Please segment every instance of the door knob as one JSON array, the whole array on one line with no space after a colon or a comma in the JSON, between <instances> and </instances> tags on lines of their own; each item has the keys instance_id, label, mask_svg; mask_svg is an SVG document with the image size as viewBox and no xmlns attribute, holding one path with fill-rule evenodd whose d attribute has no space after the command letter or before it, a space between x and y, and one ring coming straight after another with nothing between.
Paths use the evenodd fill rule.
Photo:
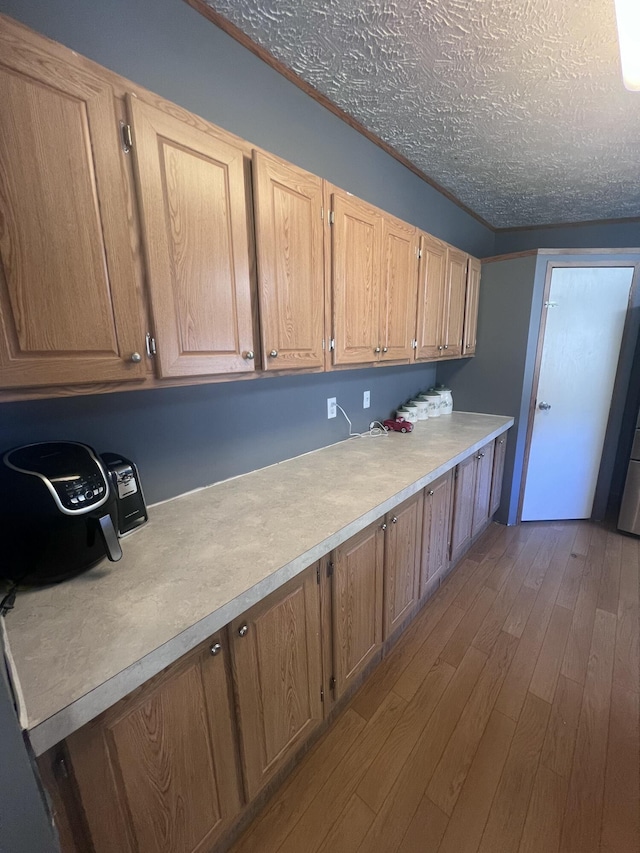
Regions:
<instances>
[{"instance_id":1,"label":"door knob","mask_svg":"<svg viewBox=\"0 0 640 853\"><path fill-rule=\"evenodd\" d=\"M551 404L550 404L546 402L540 402L538 406L539 410L546 410L544 411L551 409Z\"/></svg>"}]
</instances>

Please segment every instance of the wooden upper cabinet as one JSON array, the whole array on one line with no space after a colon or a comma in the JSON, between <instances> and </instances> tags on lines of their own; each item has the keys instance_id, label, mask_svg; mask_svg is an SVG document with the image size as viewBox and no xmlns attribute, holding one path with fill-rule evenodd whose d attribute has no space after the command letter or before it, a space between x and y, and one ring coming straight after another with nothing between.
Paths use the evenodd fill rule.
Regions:
<instances>
[{"instance_id":1,"label":"wooden upper cabinet","mask_svg":"<svg viewBox=\"0 0 640 853\"><path fill-rule=\"evenodd\" d=\"M384 639L390 637L411 614L418 600L423 518L423 493L419 492L389 513L385 518L387 528L385 534L384 605Z\"/></svg>"},{"instance_id":2,"label":"wooden upper cabinet","mask_svg":"<svg viewBox=\"0 0 640 853\"><path fill-rule=\"evenodd\" d=\"M463 337L463 355L466 356L474 355L476 350L476 340L479 298L479 291L481 271L481 263L477 258L469 257L468 261L465 306L464 332Z\"/></svg>"},{"instance_id":3,"label":"wooden upper cabinet","mask_svg":"<svg viewBox=\"0 0 640 853\"><path fill-rule=\"evenodd\" d=\"M83 68L71 67L43 47L24 46L5 21L0 22L0 387L6 388L139 379L146 374L145 360L132 354L144 352L144 329L137 293L114 95L110 85Z\"/></svg>"},{"instance_id":4,"label":"wooden upper cabinet","mask_svg":"<svg viewBox=\"0 0 640 853\"><path fill-rule=\"evenodd\" d=\"M381 361L402 360L410 360L413 355L412 341L414 336L416 315L416 301L418 281L418 259L417 230L403 221L385 215L383 219L382 238L382 289L380 303L380 325L379 340L382 350L380 357Z\"/></svg>"},{"instance_id":5,"label":"wooden upper cabinet","mask_svg":"<svg viewBox=\"0 0 640 853\"><path fill-rule=\"evenodd\" d=\"M369 363L377 360L382 348L379 338L380 272L380 254L382 230L382 218L377 210L364 202L343 192L333 191L332 196L333 223L331 227L332 243L331 268L333 307L333 332L335 341L333 359L334 365Z\"/></svg>"},{"instance_id":6,"label":"wooden upper cabinet","mask_svg":"<svg viewBox=\"0 0 640 853\"><path fill-rule=\"evenodd\" d=\"M420 252L416 341L417 339L416 359L435 359L442 356L443 325L445 308L446 290L447 248L445 244L426 234L420 236Z\"/></svg>"},{"instance_id":7,"label":"wooden upper cabinet","mask_svg":"<svg viewBox=\"0 0 640 853\"><path fill-rule=\"evenodd\" d=\"M244 154L240 149L220 140L216 135L129 95L128 104L133 128L135 164L150 296L157 343L157 361L162 377L187 376L251 371L255 370Z\"/></svg>"},{"instance_id":8,"label":"wooden upper cabinet","mask_svg":"<svg viewBox=\"0 0 640 853\"><path fill-rule=\"evenodd\" d=\"M374 657L381 647L383 635L383 598L384 532L380 522L375 522L340 546L333 552L332 597L333 632L333 676L335 680L335 695L338 699L348 687L353 683Z\"/></svg>"},{"instance_id":9,"label":"wooden upper cabinet","mask_svg":"<svg viewBox=\"0 0 640 853\"><path fill-rule=\"evenodd\" d=\"M253 179L261 327L262 331L263 365L267 370L322 367L324 361L323 349L324 327L323 206L323 188L321 179L296 167L255 151L253 155Z\"/></svg>"},{"instance_id":10,"label":"wooden upper cabinet","mask_svg":"<svg viewBox=\"0 0 640 853\"><path fill-rule=\"evenodd\" d=\"M442 343L444 347L443 355L452 358L458 358L462 356L463 333L467 272L467 255L449 246L447 252L447 280L445 292L445 310L444 331Z\"/></svg>"},{"instance_id":11,"label":"wooden upper cabinet","mask_svg":"<svg viewBox=\"0 0 640 853\"><path fill-rule=\"evenodd\" d=\"M235 736L225 663L224 638L216 636L204 647L194 651L72 735L67 741L73 772L95 853L205 853L228 827L242 805L234 747ZM218 653L213 657L209 648L218 643Z\"/></svg>"},{"instance_id":12,"label":"wooden upper cabinet","mask_svg":"<svg viewBox=\"0 0 640 853\"><path fill-rule=\"evenodd\" d=\"M322 678L319 589L316 577L316 565L309 569L230 624L230 630L242 759L247 797L252 798L299 748L323 718L321 698Z\"/></svg>"}]
</instances>

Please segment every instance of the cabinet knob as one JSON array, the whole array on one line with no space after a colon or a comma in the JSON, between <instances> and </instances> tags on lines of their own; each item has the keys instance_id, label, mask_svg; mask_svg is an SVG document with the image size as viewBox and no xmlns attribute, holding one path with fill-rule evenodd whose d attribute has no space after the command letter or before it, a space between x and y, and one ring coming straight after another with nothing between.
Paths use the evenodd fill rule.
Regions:
<instances>
[{"instance_id":1,"label":"cabinet knob","mask_svg":"<svg viewBox=\"0 0 640 853\"><path fill-rule=\"evenodd\" d=\"M439 345L438 348L439 351L441 351L445 348L441 345Z\"/></svg>"},{"instance_id":2,"label":"cabinet knob","mask_svg":"<svg viewBox=\"0 0 640 853\"><path fill-rule=\"evenodd\" d=\"M479 456L480 458L484 458L485 456L485 452L480 452Z\"/></svg>"},{"instance_id":3,"label":"cabinet knob","mask_svg":"<svg viewBox=\"0 0 640 853\"><path fill-rule=\"evenodd\" d=\"M272 349L269 354L271 356L269 357L276 358L278 355L278 351L274 349Z\"/></svg>"},{"instance_id":4,"label":"cabinet knob","mask_svg":"<svg viewBox=\"0 0 640 853\"><path fill-rule=\"evenodd\" d=\"M139 363L142 361L142 357L140 353L138 352L133 352L130 357L130 361L134 363Z\"/></svg>"},{"instance_id":5,"label":"cabinet knob","mask_svg":"<svg viewBox=\"0 0 640 853\"><path fill-rule=\"evenodd\" d=\"M427 496L433 496L434 494L434 490L429 490L427 494L429 495Z\"/></svg>"},{"instance_id":6,"label":"cabinet knob","mask_svg":"<svg viewBox=\"0 0 640 853\"><path fill-rule=\"evenodd\" d=\"M393 524L396 524L398 519L394 515L391 520Z\"/></svg>"},{"instance_id":7,"label":"cabinet knob","mask_svg":"<svg viewBox=\"0 0 640 853\"><path fill-rule=\"evenodd\" d=\"M243 355L243 356L246 360L250 360L254 359L254 352L252 351L246 351Z\"/></svg>"},{"instance_id":8,"label":"cabinet knob","mask_svg":"<svg viewBox=\"0 0 640 853\"><path fill-rule=\"evenodd\" d=\"M374 350L375 353L380 353L381 351L381 349L378 345Z\"/></svg>"},{"instance_id":9,"label":"cabinet knob","mask_svg":"<svg viewBox=\"0 0 640 853\"><path fill-rule=\"evenodd\" d=\"M210 652L212 656L216 656L221 652L222 648L221 644L216 642L211 646L210 651Z\"/></svg>"},{"instance_id":10,"label":"cabinet knob","mask_svg":"<svg viewBox=\"0 0 640 853\"><path fill-rule=\"evenodd\" d=\"M388 348L387 347L383 347L382 351L383 353L387 353L388 352Z\"/></svg>"},{"instance_id":11,"label":"cabinet knob","mask_svg":"<svg viewBox=\"0 0 640 853\"><path fill-rule=\"evenodd\" d=\"M247 624L243 624L238 630L238 632L239 636L243 637L247 634L249 629Z\"/></svg>"},{"instance_id":12,"label":"cabinet knob","mask_svg":"<svg viewBox=\"0 0 640 853\"><path fill-rule=\"evenodd\" d=\"M446 350L448 349L448 345L444 345L444 349Z\"/></svg>"},{"instance_id":13,"label":"cabinet knob","mask_svg":"<svg viewBox=\"0 0 640 853\"><path fill-rule=\"evenodd\" d=\"M381 530L383 530L383 531L387 529L387 525L386 523L382 523L381 526Z\"/></svg>"},{"instance_id":14,"label":"cabinet knob","mask_svg":"<svg viewBox=\"0 0 640 853\"><path fill-rule=\"evenodd\" d=\"M504 444L504 441L506 440L502 439L499 442L500 445Z\"/></svg>"}]
</instances>

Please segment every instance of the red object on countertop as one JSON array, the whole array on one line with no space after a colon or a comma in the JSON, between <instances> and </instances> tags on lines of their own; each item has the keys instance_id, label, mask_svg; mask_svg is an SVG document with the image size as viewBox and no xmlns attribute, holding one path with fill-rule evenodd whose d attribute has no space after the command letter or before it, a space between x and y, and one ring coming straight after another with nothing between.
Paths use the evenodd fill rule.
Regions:
<instances>
[{"instance_id":1,"label":"red object on countertop","mask_svg":"<svg viewBox=\"0 0 640 853\"><path fill-rule=\"evenodd\" d=\"M413 423L399 416L396 418L383 421L383 425L386 431L392 430L393 431L398 431L404 433L411 432L413 429Z\"/></svg>"}]
</instances>

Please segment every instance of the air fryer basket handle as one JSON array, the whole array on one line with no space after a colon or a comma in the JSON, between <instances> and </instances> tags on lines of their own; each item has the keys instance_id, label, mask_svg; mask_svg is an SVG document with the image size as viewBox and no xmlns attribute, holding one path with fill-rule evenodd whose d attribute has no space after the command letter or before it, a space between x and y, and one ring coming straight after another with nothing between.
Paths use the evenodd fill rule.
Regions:
<instances>
[{"instance_id":1,"label":"air fryer basket handle","mask_svg":"<svg viewBox=\"0 0 640 853\"><path fill-rule=\"evenodd\" d=\"M106 550L106 554L109 560L114 562L120 560L122 556L122 552L114 526L110 515L106 514L98 519L98 523L100 534Z\"/></svg>"}]
</instances>

